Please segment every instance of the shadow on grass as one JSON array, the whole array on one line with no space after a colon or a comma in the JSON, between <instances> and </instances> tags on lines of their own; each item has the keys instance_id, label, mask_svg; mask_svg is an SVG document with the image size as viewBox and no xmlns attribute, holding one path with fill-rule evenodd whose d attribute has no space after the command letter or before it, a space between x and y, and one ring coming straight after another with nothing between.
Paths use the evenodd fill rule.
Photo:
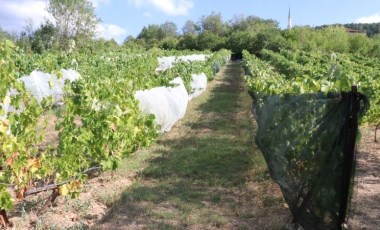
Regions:
<instances>
[{"instance_id":1,"label":"shadow on grass","mask_svg":"<svg viewBox=\"0 0 380 230\"><path fill-rule=\"evenodd\" d=\"M191 128L187 135L181 135L169 138L163 135L154 147L144 151L151 151L154 158L150 159L134 184L124 192L123 196L118 200L96 228L129 229L137 228L160 229L176 229L193 228L197 229L216 228L250 228L250 223L258 220L251 211L256 204L252 199L242 200L244 187L248 180L265 180L269 179L264 159L253 143L253 134L255 130L252 120L249 116L250 99L245 90L240 66L236 63L230 63L224 70L222 79L218 79L211 91L207 101L195 108L195 113L201 113L200 119L185 119L183 125ZM245 209L245 212L236 211ZM266 215L265 212L258 215Z\"/></svg>"}]
</instances>

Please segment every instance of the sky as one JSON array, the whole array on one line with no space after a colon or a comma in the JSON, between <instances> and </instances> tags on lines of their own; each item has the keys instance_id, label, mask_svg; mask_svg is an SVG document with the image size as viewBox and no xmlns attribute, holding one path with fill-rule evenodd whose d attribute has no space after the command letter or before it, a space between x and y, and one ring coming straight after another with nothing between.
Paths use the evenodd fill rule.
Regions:
<instances>
[{"instance_id":1,"label":"sky","mask_svg":"<svg viewBox=\"0 0 380 230\"><path fill-rule=\"evenodd\" d=\"M175 22L180 32L186 21L191 20L197 23L204 16L210 15L212 12L221 13L224 21L228 21L232 19L236 16L257 16L264 19L273 19L279 22L280 28L286 28L289 8L290 7L293 26L302 25L317 26L325 24L343 23L341 24L359 22L363 23L380 22L380 0L320 0L316 1L306 0L90 0L95 7L96 16L103 21L97 28L99 36L108 39L112 38L120 43L129 35L136 37L144 26L155 24L159 25L169 21ZM52 16L46 11L46 7L48 0L0 0L0 27L9 32L19 32L24 29L27 21L31 21L35 29L46 19L52 20Z\"/></svg>"}]
</instances>

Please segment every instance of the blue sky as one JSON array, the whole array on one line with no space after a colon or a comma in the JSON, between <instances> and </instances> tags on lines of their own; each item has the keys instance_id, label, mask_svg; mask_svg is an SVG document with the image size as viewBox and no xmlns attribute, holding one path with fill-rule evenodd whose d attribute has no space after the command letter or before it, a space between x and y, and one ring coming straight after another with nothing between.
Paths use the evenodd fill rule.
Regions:
<instances>
[{"instance_id":1,"label":"blue sky","mask_svg":"<svg viewBox=\"0 0 380 230\"><path fill-rule=\"evenodd\" d=\"M324 24L362 22L380 22L380 0L342 0L338 1L330 0L309 1L305 0L289 0L287 1L279 0L163 0L91 0L96 8L96 15L102 20L102 24L98 28L100 36L108 39L113 38L121 43L127 35L137 36L143 27L152 24L161 24L167 21L172 21L176 23L180 32L186 20L190 19L196 22L204 15L208 15L212 12L221 13L225 21L232 19L235 15L241 15L248 16L252 15L267 19L273 19L279 22L280 28L285 28L287 24L288 9L291 8L292 22L293 25L305 25L316 26ZM45 11L47 0L0 0L0 26L7 31L13 31L20 32L25 25L26 20L32 21L36 28L46 18L52 17Z\"/></svg>"}]
</instances>

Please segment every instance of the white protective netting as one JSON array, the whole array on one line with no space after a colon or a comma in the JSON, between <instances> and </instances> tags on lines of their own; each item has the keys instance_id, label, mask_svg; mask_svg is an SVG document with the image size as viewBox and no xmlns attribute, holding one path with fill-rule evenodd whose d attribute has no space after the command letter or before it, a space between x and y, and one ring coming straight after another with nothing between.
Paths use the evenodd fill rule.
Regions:
<instances>
[{"instance_id":1,"label":"white protective netting","mask_svg":"<svg viewBox=\"0 0 380 230\"><path fill-rule=\"evenodd\" d=\"M197 75L195 74L192 75L191 88L192 86L193 91L190 95L189 93L189 101L194 98L199 96L200 95L206 90L207 86L207 75L206 77L205 73L202 73Z\"/></svg>"},{"instance_id":2,"label":"white protective netting","mask_svg":"<svg viewBox=\"0 0 380 230\"><path fill-rule=\"evenodd\" d=\"M140 103L140 108L143 113L148 114L154 114L156 124L160 126L160 132L170 131L173 125L180 119L185 115L186 110L188 102L188 94L181 78L177 77L171 83L175 84L175 87L158 87L147 90L143 90L135 92L135 97Z\"/></svg>"},{"instance_id":3,"label":"white protective netting","mask_svg":"<svg viewBox=\"0 0 380 230\"><path fill-rule=\"evenodd\" d=\"M170 131L173 125L184 116L187 106L188 101L198 96L206 90L207 86L207 76L203 73L199 74L193 74L191 83L192 93L188 94L181 78L179 76L171 82L179 85L175 87L158 87L147 90L138 91L135 93L135 97L140 103L140 109L145 114L154 114L156 124L160 126L160 132ZM161 57L158 58L159 65L156 69L156 71L163 71L173 67L175 63L181 60L186 62L195 61L205 61L210 55L198 54L193 55L189 55L176 57L175 56Z\"/></svg>"},{"instance_id":4,"label":"white protective netting","mask_svg":"<svg viewBox=\"0 0 380 230\"><path fill-rule=\"evenodd\" d=\"M135 97L139 102L141 111L145 114L151 114L155 115L155 120L156 124L160 126L160 132L165 132L170 131L173 125L180 119L185 115L186 109L189 101L193 98L197 97L206 90L207 86L207 77L204 73L197 75L193 74L191 84L193 91L190 95L188 94L181 78L179 77L175 78L171 83L175 84L175 87L158 87L147 90L143 90L135 92Z\"/></svg>"},{"instance_id":5,"label":"white protective netting","mask_svg":"<svg viewBox=\"0 0 380 230\"><path fill-rule=\"evenodd\" d=\"M70 69L69 70L61 69L62 77L58 78L55 74L50 74L42 72L38 70L34 70L29 76L23 76L17 80L24 82L26 90L33 96L37 99L40 104L44 97L52 96L54 100L54 105L61 105L64 93L63 90L66 79L71 82L77 80L80 76L78 72L74 70ZM18 93L13 90L10 90L4 100L0 104L0 105L5 113L4 115L0 116L0 119L4 120L8 112L16 111L10 104L10 97Z\"/></svg>"},{"instance_id":6,"label":"white protective netting","mask_svg":"<svg viewBox=\"0 0 380 230\"><path fill-rule=\"evenodd\" d=\"M66 79L71 82L76 80L80 77L79 73L74 70L70 69L69 70L61 69L62 77L58 79L57 75L45 73L38 70L35 70L28 76L21 77L19 80L24 82L26 90L30 92L37 100L40 104L44 97L52 96L55 104L61 104L63 97L63 90Z\"/></svg>"},{"instance_id":7,"label":"white protective netting","mask_svg":"<svg viewBox=\"0 0 380 230\"><path fill-rule=\"evenodd\" d=\"M175 63L179 61L183 61L187 62L194 61L205 61L209 56L210 55L198 54L194 54L192 55L181 56L175 57L176 56L159 57L158 60L159 65L156 69L156 72L158 72L166 70L172 68Z\"/></svg>"}]
</instances>

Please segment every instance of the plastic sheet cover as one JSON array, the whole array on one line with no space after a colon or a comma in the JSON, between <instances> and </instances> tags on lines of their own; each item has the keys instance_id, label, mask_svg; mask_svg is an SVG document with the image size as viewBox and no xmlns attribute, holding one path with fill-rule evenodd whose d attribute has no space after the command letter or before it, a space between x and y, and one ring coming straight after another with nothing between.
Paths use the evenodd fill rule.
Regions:
<instances>
[{"instance_id":1,"label":"plastic sheet cover","mask_svg":"<svg viewBox=\"0 0 380 230\"><path fill-rule=\"evenodd\" d=\"M189 98L187 91L181 78L177 76L171 83L175 84L175 87L158 87L147 90L143 90L135 92L135 97L140 103L140 108L143 113L148 114L154 114L156 124L160 126L160 132L170 131L173 125L180 119L185 115L186 110Z\"/></svg>"},{"instance_id":2,"label":"plastic sheet cover","mask_svg":"<svg viewBox=\"0 0 380 230\"><path fill-rule=\"evenodd\" d=\"M32 96L34 96L37 100L40 104L44 97L52 96L54 100L54 104L58 105L62 104L63 94L64 94L63 90L66 79L71 82L77 80L80 76L78 72L74 70L70 69L69 70L61 69L62 77L58 79L57 75L45 73L38 70L34 70L29 76L23 76L18 80L24 82L26 91L30 92ZM4 100L0 104L6 115L0 116L0 119L5 120L7 112L15 112L15 110L10 104L10 97L17 94L17 92L13 90L10 90ZM20 110L16 112L21 112L22 108Z\"/></svg>"},{"instance_id":3,"label":"plastic sheet cover","mask_svg":"<svg viewBox=\"0 0 380 230\"><path fill-rule=\"evenodd\" d=\"M70 69L69 70L61 69L62 77L58 79L56 75L52 74L45 73L38 70L35 70L28 76L21 77L19 80L24 82L26 90L32 94L36 98L39 103L41 103L42 99L51 95L54 99L54 104L58 104L62 103L63 95L63 90L66 79L71 82L76 80L80 77L79 73L74 70Z\"/></svg>"},{"instance_id":4,"label":"plastic sheet cover","mask_svg":"<svg viewBox=\"0 0 380 230\"><path fill-rule=\"evenodd\" d=\"M172 68L175 63L179 61L183 61L187 62L194 61L205 61L209 55L199 54L192 54L194 55L179 56L177 57L173 56L163 57L159 57L158 60L159 65L156 69L157 72L163 71L168 69Z\"/></svg>"},{"instance_id":5,"label":"plastic sheet cover","mask_svg":"<svg viewBox=\"0 0 380 230\"><path fill-rule=\"evenodd\" d=\"M196 97L197 97L203 93L206 90L207 86L207 76L203 73L202 73L198 75L194 74L192 76L191 86L193 90L193 92L189 94L189 101Z\"/></svg>"}]
</instances>

